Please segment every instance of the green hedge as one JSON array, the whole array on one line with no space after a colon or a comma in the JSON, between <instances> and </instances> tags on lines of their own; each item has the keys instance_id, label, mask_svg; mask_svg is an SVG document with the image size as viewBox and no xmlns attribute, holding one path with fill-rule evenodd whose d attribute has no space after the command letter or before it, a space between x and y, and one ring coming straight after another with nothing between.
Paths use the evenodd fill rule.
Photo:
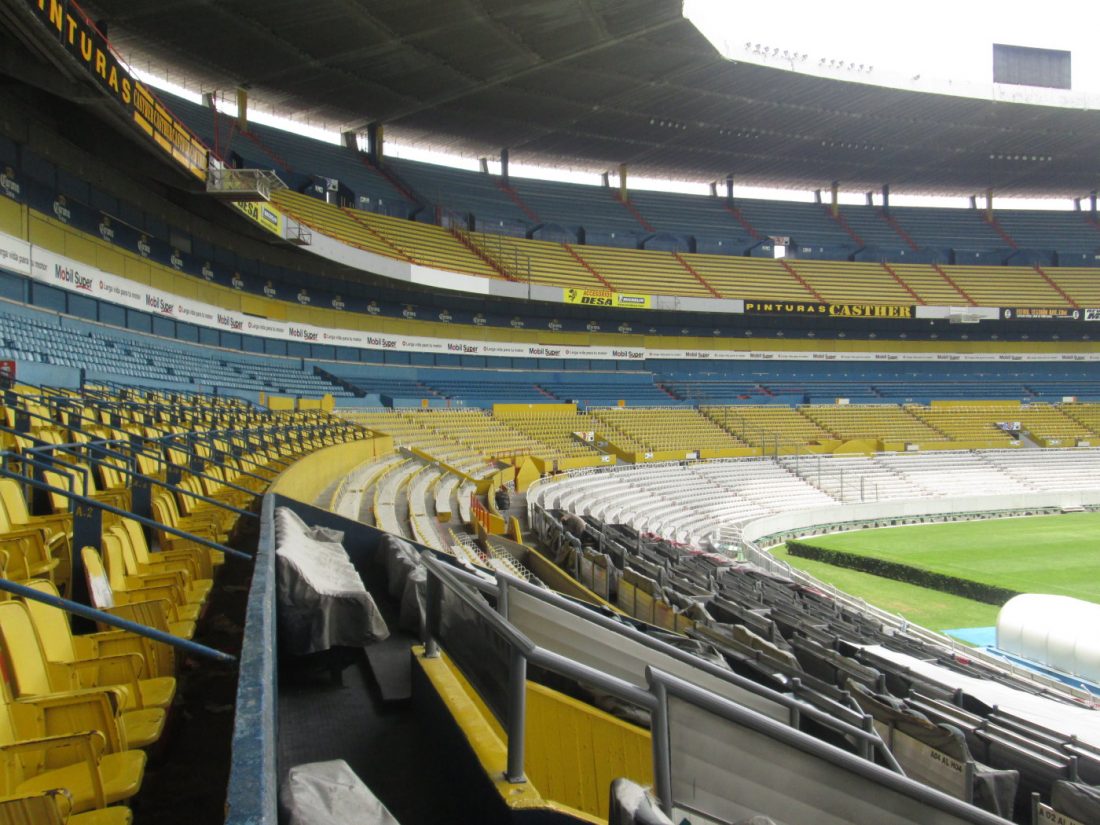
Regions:
<instances>
[{"instance_id":1,"label":"green hedge","mask_svg":"<svg viewBox=\"0 0 1100 825\"><path fill-rule=\"evenodd\" d=\"M989 585L887 560L829 549L798 541L788 541L786 547L791 556L806 558L835 566L853 569L866 573L944 592L981 602L1000 606L1019 593L1010 589Z\"/></svg>"}]
</instances>

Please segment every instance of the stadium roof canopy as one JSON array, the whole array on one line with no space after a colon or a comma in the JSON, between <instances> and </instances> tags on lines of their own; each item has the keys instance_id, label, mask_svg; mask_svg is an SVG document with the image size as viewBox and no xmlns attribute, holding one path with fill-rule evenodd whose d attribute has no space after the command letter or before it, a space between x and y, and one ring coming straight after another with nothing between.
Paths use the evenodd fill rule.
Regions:
<instances>
[{"instance_id":1,"label":"stadium roof canopy","mask_svg":"<svg viewBox=\"0 0 1100 825\"><path fill-rule=\"evenodd\" d=\"M990 188L1002 195L1081 196L1100 186L1100 112L936 95L816 77L723 58L682 13L681 0L267 0L134 2L130 0L94 0L83 4L92 17L106 22L111 42L133 65L210 91L249 87L252 102L286 116L322 120L340 129L361 129L371 122L383 123L389 139L469 156L491 155L508 146L512 161L598 170L626 162L635 174L711 181L732 172L740 184L818 189L837 179L845 190L874 189L887 182L896 193L971 194Z\"/></svg>"}]
</instances>

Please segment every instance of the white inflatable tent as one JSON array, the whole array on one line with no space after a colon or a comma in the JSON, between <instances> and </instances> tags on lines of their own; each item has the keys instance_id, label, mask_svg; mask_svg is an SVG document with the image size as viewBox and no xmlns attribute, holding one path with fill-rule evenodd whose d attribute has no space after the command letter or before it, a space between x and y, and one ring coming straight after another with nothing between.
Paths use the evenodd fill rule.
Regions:
<instances>
[{"instance_id":1,"label":"white inflatable tent","mask_svg":"<svg viewBox=\"0 0 1100 825\"><path fill-rule=\"evenodd\" d=\"M1100 605L1065 596L1042 594L1023 594L1012 598L1002 608L998 615L996 631L997 647L1003 651L1087 680L1100 683L1100 635L1095 631L1100 625Z\"/></svg>"}]
</instances>

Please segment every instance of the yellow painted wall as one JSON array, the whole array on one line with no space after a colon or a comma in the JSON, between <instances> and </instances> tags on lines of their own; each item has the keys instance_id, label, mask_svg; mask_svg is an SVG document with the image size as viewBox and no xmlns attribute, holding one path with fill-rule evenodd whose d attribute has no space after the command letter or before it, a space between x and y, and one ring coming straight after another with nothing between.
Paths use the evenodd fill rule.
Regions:
<instances>
[{"instance_id":1,"label":"yellow painted wall","mask_svg":"<svg viewBox=\"0 0 1100 825\"><path fill-rule=\"evenodd\" d=\"M26 238L27 228L26 224L28 211L26 207L7 197L0 197L0 231L22 238Z\"/></svg>"},{"instance_id":2,"label":"yellow painted wall","mask_svg":"<svg viewBox=\"0 0 1100 825\"><path fill-rule=\"evenodd\" d=\"M873 439L856 439L843 442L833 451L838 454L857 453L871 453L881 451L883 448L881 441Z\"/></svg>"},{"instance_id":3,"label":"yellow painted wall","mask_svg":"<svg viewBox=\"0 0 1100 825\"><path fill-rule=\"evenodd\" d=\"M916 450L921 451L964 450L991 449L1013 449L1013 443L1003 439L973 439L969 440L922 442L916 442ZM887 451L905 452L907 444L913 442L889 441L882 441L881 449ZM1016 447L1020 446L1017 442Z\"/></svg>"},{"instance_id":4,"label":"yellow painted wall","mask_svg":"<svg viewBox=\"0 0 1100 825\"><path fill-rule=\"evenodd\" d=\"M1018 400L988 401L990 400L932 400L930 404L931 408L947 408L964 407L971 408L994 407L1006 407L1019 408L1022 403Z\"/></svg>"},{"instance_id":5,"label":"yellow painted wall","mask_svg":"<svg viewBox=\"0 0 1100 825\"><path fill-rule=\"evenodd\" d=\"M622 612L615 606L567 574L559 567L533 548L527 547L525 555L522 560L523 564L538 578L545 583L554 591L616 612Z\"/></svg>"},{"instance_id":6,"label":"yellow painted wall","mask_svg":"<svg viewBox=\"0 0 1100 825\"><path fill-rule=\"evenodd\" d=\"M267 395L263 397L263 403L272 411L289 411L295 409L295 401L294 397Z\"/></svg>"},{"instance_id":7,"label":"yellow painted wall","mask_svg":"<svg viewBox=\"0 0 1100 825\"><path fill-rule=\"evenodd\" d=\"M278 476L270 487L272 491L309 504L315 504L326 487L336 480L346 475L357 466L374 458L394 452L392 436L376 435L370 438L323 448L300 459Z\"/></svg>"},{"instance_id":8,"label":"yellow painted wall","mask_svg":"<svg viewBox=\"0 0 1100 825\"><path fill-rule=\"evenodd\" d=\"M546 416L557 415L573 415L576 411L576 404L533 404L511 403L498 403L493 405L493 416L498 417L505 417L509 415L526 414L533 412Z\"/></svg>"},{"instance_id":9,"label":"yellow painted wall","mask_svg":"<svg viewBox=\"0 0 1100 825\"><path fill-rule=\"evenodd\" d=\"M543 796L606 820L609 812L609 791L612 779L626 777L646 787L653 783L651 740L649 731L628 723L570 697L534 683L528 683L525 769Z\"/></svg>"}]
</instances>

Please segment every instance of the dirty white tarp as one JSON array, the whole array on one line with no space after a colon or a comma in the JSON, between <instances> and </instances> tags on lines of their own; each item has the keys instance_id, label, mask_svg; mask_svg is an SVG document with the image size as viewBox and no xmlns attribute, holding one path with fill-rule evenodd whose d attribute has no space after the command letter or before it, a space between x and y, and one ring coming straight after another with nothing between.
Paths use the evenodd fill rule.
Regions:
<instances>
[{"instance_id":1,"label":"dirty white tarp","mask_svg":"<svg viewBox=\"0 0 1100 825\"><path fill-rule=\"evenodd\" d=\"M343 759L305 764L291 768L280 792L280 798L286 825L384 825L400 825L395 818L351 769Z\"/></svg>"},{"instance_id":2,"label":"dirty white tarp","mask_svg":"<svg viewBox=\"0 0 1100 825\"><path fill-rule=\"evenodd\" d=\"M323 528L310 528L289 508L277 508L275 513L279 639L291 655L302 655L327 650L336 646L361 647L370 642L386 638L389 634L386 624L341 544L342 534Z\"/></svg>"}]
</instances>

